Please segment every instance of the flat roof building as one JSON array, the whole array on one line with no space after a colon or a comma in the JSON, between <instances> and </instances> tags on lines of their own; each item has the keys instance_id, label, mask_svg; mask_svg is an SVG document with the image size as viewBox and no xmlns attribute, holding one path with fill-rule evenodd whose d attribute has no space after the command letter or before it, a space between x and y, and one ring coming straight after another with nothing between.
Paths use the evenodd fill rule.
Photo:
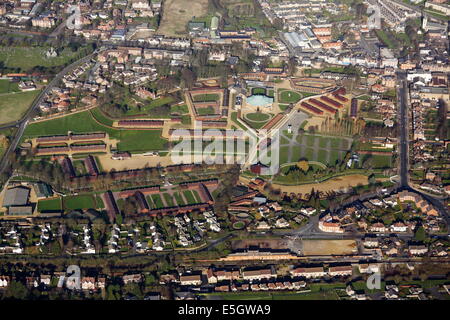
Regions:
<instances>
[{"instance_id":1,"label":"flat roof building","mask_svg":"<svg viewBox=\"0 0 450 320\"><path fill-rule=\"evenodd\" d=\"M28 202L28 198L30 193L30 189L25 187L15 187L10 189L6 190L4 198L3 205L5 207L18 206L22 206L27 204Z\"/></svg>"}]
</instances>

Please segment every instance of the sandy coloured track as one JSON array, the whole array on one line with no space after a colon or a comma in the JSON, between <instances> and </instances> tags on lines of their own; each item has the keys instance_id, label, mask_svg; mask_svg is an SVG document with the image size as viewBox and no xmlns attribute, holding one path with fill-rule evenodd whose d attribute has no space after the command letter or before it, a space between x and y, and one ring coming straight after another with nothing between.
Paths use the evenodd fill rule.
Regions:
<instances>
[{"instance_id":1,"label":"sandy coloured track","mask_svg":"<svg viewBox=\"0 0 450 320\"><path fill-rule=\"evenodd\" d=\"M292 193L290 192L299 193L310 193L313 187L315 191L320 191L324 192L331 191L337 191L344 188L354 187L359 184L364 185L368 185L368 177L364 175L356 174L351 175L343 176L333 178L321 183L317 183L309 184L294 186L286 186L277 184L273 184L273 187L277 189L281 189L281 192L285 192Z\"/></svg>"}]
</instances>

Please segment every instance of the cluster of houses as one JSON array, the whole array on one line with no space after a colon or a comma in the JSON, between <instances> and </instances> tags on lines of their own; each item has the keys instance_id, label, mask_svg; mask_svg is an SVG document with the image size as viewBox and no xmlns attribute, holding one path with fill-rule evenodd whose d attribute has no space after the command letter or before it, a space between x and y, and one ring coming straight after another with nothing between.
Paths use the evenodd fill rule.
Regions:
<instances>
[{"instance_id":1,"label":"cluster of houses","mask_svg":"<svg viewBox=\"0 0 450 320\"><path fill-rule=\"evenodd\" d=\"M358 228L366 232L379 233L398 233L413 232L418 225L417 220L399 221L395 221L390 225L386 226L384 222L380 221L369 224L366 218L371 216L373 212L390 209L395 209L399 204L408 205L415 205L411 209L422 218L421 225L429 232L440 232L440 226L443 222L438 210L421 196L415 192L404 190L394 194L381 198L373 198L363 201L356 201L350 205L331 212L327 212L319 219L319 229L324 232L339 233L344 233L346 230L346 225L352 225L357 221Z\"/></svg>"},{"instance_id":2,"label":"cluster of houses","mask_svg":"<svg viewBox=\"0 0 450 320\"><path fill-rule=\"evenodd\" d=\"M69 110L71 103L70 89L64 88L54 87L45 95L42 101L38 106L41 112L45 114L48 113L59 113L64 112Z\"/></svg>"},{"instance_id":3,"label":"cluster of houses","mask_svg":"<svg viewBox=\"0 0 450 320\"><path fill-rule=\"evenodd\" d=\"M222 267L210 267L197 270L186 270L175 273L161 275L160 280L161 284L173 283L178 284L181 289L187 289L194 292L201 288L217 292L260 291L297 290L301 290L307 288L307 282L313 281L319 279L329 279L334 278L339 279L351 277L354 273L355 267L361 274L371 274L379 271L381 267L377 264L364 262L353 265L351 264L331 265L327 266L322 265L312 266L295 266L291 265L288 270L282 270L273 265L269 265L264 267L238 267L234 266Z\"/></svg>"},{"instance_id":4,"label":"cluster of houses","mask_svg":"<svg viewBox=\"0 0 450 320\"><path fill-rule=\"evenodd\" d=\"M21 239L21 235L19 231L15 229L17 228L12 227L9 231L7 231L1 239L0 246L0 252L3 253L21 254L24 253L24 246Z\"/></svg>"},{"instance_id":5,"label":"cluster of houses","mask_svg":"<svg viewBox=\"0 0 450 320\"><path fill-rule=\"evenodd\" d=\"M392 235L388 237L379 237L374 234L367 234L362 240L362 244L367 252L381 252L384 256L393 257L405 255L410 256L421 256L428 255L436 257L447 257L449 249L445 244L440 241L435 242L429 245L426 245L422 243L412 242L405 242L396 236Z\"/></svg>"},{"instance_id":6,"label":"cluster of houses","mask_svg":"<svg viewBox=\"0 0 450 320\"><path fill-rule=\"evenodd\" d=\"M27 24L31 24L31 26L40 29L42 28L47 29L55 27L59 19L57 12L62 12L65 8L64 4L58 2L54 2L47 6L42 1L34 0L22 0L18 1L8 0L1 3L0 8L0 24L16 29L26 29Z\"/></svg>"}]
</instances>

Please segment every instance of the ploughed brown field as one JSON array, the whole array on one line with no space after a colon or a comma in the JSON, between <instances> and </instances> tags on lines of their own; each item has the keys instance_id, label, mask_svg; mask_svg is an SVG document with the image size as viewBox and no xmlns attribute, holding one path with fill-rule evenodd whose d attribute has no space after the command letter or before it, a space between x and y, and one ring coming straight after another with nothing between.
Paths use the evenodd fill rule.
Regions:
<instances>
[{"instance_id":1,"label":"ploughed brown field","mask_svg":"<svg viewBox=\"0 0 450 320\"><path fill-rule=\"evenodd\" d=\"M163 4L163 14L158 33L167 36L179 36L187 33L187 23L194 17L200 17L206 15L208 10L208 0L197 0L193 1L181 0L166 0Z\"/></svg>"},{"instance_id":2,"label":"ploughed brown field","mask_svg":"<svg viewBox=\"0 0 450 320\"><path fill-rule=\"evenodd\" d=\"M302 254L306 256L315 255L342 255L351 254L357 250L357 246L355 240L302 240Z\"/></svg>"}]
</instances>

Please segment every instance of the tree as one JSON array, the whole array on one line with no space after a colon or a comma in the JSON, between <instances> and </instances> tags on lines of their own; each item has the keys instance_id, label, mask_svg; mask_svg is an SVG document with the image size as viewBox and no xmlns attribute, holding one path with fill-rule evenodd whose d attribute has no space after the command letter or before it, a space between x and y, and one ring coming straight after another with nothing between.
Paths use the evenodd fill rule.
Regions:
<instances>
[{"instance_id":1,"label":"tree","mask_svg":"<svg viewBox=\"0 0 450 320\"><path fill-rule=\"evenodd\" d=\"M426 233L424 228L422 227L424 226L419 226L415 231L414 235L414 239L417 241L424 242L426 239Z\"/></svg>"},{"instance_id":2,"label":"tree","mask_svg":"<svg viewBox=\"0 0 450 320\"><path fill-rule=\"evenodd\" d=\"M295 57L291 57L288 62L288 70L289 76L291 76L295 75L296 72L297 64Z\"/></svg>"},{"instance_id":3,"label":"tree","mask_svg":"<svg viewBox=\"0 0 450 320\"><path fill-rule=\"evenodd\" d=\"M21 282L15 281L11 281L11 282L5 294L6 299L7 298L14 299L23 300L27 297L28 293L27 288Z\"/></svg>"},{"instance_id":4,"label":"tree","mask_svg":"<svg viewBox=\"0 0 450 320\"><path fill-rule=\"evenodd\" d=\"M196 76L195 72L188 68L183 68L183 69L181 72L181 78L183 82L184 87L190 89L192 88L197 77Z\"/></svg>"}]
</instances>

